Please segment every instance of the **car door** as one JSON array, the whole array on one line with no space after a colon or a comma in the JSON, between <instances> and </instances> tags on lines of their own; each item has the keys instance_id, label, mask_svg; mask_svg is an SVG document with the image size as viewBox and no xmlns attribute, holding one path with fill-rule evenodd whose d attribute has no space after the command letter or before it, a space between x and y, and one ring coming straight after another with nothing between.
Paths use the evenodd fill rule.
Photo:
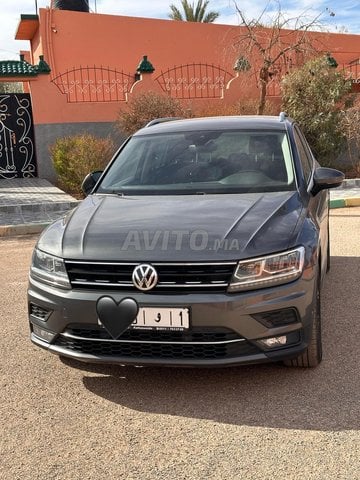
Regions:
<instances>
[{"instance_id":1,"label":"car door","mask_svg":"<svg viewBox=\"0 0 360 480\"><path fill-rule=\"evenodd\" d=\"M321 191L314 196L311 192L313 184L313 175L315 170L318 165L304 136L296 124L294 127L294 138L302 167L303 177L306 187L306 193L308 197L308 214L317 228L319 233L319 244L321 251L321 264L322 278L326 271L326 266L329 242L329 195L328 190Z\"/></svg>"}]
</instances>

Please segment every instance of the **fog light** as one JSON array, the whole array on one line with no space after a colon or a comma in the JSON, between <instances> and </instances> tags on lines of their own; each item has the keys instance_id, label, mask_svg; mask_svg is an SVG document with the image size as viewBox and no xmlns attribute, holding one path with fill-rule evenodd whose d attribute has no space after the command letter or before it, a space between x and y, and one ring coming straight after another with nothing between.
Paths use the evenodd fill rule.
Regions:
<instances>
[{"instance_id":1,"label":"fog light","mask_svg":"<svg viewBox=\"0 0 360 480\"><path fill-rule=\"evenodd\" d=\"M268 348L272 348L280 346L283 346L287 344L287 336L285 335L281 335L283 336L274 337L258 340L258 342Z\"/></svg>"},{"instance_id":2,"label":"fog light","mask_svg":"<svg viewBox=\"0 0 360 480\"><path fill-rule=\"evenodd\" d=\"M257 340L257 342L261 347L265 347L267 349L274 349L297 344L299 343L301 338L299 330L288 333L285 335L281 335L274 337L265 338Z\"/></svg>"},{"instance_id":3,"label":"fog light","mask_svg":"<svg viewBox=\"0 0 360 480\"><path fill-rule=\"evenodd\" d=\"M41 327L37 325L33 324L32 327L33 332L36 336L45 341L49 343L53 340L56 335L56 334L44 329Z\"/></svg>"}]
</instances>

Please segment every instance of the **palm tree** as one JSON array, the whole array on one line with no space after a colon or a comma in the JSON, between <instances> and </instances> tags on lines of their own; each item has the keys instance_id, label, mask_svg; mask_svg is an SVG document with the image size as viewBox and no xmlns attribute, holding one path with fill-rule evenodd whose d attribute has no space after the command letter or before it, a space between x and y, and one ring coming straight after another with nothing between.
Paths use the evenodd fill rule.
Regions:
<instances>
[{"instance_id":1,"label":"palm tree","mask_svg":"<svg viewBox=\"0 0 360 480\"><path fill-rule=\"evenodd\" d=\"M182 10L183 8L183 13L173 4L170 5L170 9L169 18L173 20L181 21L196 22L211 23L215 21L219 16L219 12L212 11L206 12L209 2L209 0L198 0L195 8L194 3L190 4L187 0L181 0Z\"/></svg>"}]
</instances>

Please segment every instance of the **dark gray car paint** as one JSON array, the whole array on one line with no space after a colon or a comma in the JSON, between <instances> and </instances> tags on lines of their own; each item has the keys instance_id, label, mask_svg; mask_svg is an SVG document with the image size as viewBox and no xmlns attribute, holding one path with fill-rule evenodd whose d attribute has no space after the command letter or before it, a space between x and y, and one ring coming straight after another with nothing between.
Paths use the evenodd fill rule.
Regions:
<instances>
[{"instance_id":1,"label":"dark gray car paint","mask_svg":"<svg viewBox=\"0 0 360 480\"><path fill-rule=\"evenodd\" d=\"M115 195L89 195L65 221L60 220L48 228L39 240L38 248L54 255L67 259L134 261L189 261L236 260L281 251L296 245L296 239L301 226L298 222L303 207L297 192L282 192L280 193L221 195L150 196L122 197ZM137 246L152 246L148 239L154 239L155 231L162 238L166 231L170 233L164 249L150 248L138 250ZM193 248L190 240L191 234L198 235L197 245ZM133 235L138 242L129 242L129 233ZM183 232L180 250L178 232ZM207 238L206 247L200 242L203 236Z\"/></svg>"},{"instance_id":2,"label":"dark gray car paint","mask_svg":"<svg viewBox=\"0 0 360 480\"><path fill-rule=\"evenodd\" d=\"M305 268L301 278L288 284L241 293L196 293L166 295L142 293L134 290L131 296L142 306L190 306L193 326L226 326L250 341L301 329L301 342L293 346L246 357L212 361L186 359L172 360L101 357L63 350L57 346L46 343L32 333L32 342L52 352L89 362L184 365L224 365L262 362L295 357L306 348L311 331L312 301L319 272L325 273L328 212L328 193L324 191L314 196L311 192L311 181L307 184L301 174L300 160L295 149L293 154L298 190L291 192L253 194L190 196L148 196L126 197L98 194L91 195L64 219L54 223L40 237L38 248L65 259L127 261L189 261L238 260L281 251L300 245L305 247ZM53 311L47 322L31 316L31 323L60 334L70 323L97 324L96 301L103 293L100 286L97 291L62 290L30 279L28 300ZM169 242L166 250L138 250L133 247L122 249L128 230L138 231L140 242L144 240L144 232L167 231L206 231L209 237L209 247L215 240L239 240L239 250L225 248L196 250L189 248L189 242L183 242L179 251L174 242ZM165 131L175 131L241 128L275 130L287 130L292 145L293 140L289 122L282 123L266 117L202 119L156 125L140 131L135 135L155 134ZM294 306L298 311L302 322L275 328L266 328L251 315L256 313ZM114 290L111 295L118 302L129 293ZM318 165L314 160L313 170ZM323 259L319 265L319 254Z\"/></svg>"}]
</instances>

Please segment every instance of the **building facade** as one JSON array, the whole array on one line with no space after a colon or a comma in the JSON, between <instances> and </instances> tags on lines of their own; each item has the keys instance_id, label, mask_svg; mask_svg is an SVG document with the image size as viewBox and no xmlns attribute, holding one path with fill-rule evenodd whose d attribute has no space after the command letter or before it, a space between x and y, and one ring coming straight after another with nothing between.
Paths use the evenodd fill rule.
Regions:
<instances>
[{"instance_id":1,"label":"building facade","mask_svg":"<svg viewBox=\"0 0 360 480\"><path fill-rule=\"evenodd\" d=\"M39 10L39 15L22 15L15 37L20 40L30 40L30 49L16 62L0 62L0 81L22 81L32 105L32 118L37 164L33 174L54 181L55 175L49 158L49 147L59 137L88 131L99 136L114 135L120 143L121 135L114 133L113 124L120 111L126 109L129 100L140 92L153 91L176 98L185 106L199 113L211 104L213 110L217 106L232 105L258 96L256 69L235 68L246 54L238 45L238 40L242 33L241 27L235 26L116 16L51 8ZM318 44L318 49L330 53L353 80L354 91L360 91L360 35L322 33L310 32L311 41ZM267 94L269 98L278 101L280 93L280 79L289 65L280 65L269 84ZM293 69L301 59L290 58ZM250 61L254 64L259 60L252 54ZM292 33L286 32L291 43Z\"/></svg>"}]
</instances>

